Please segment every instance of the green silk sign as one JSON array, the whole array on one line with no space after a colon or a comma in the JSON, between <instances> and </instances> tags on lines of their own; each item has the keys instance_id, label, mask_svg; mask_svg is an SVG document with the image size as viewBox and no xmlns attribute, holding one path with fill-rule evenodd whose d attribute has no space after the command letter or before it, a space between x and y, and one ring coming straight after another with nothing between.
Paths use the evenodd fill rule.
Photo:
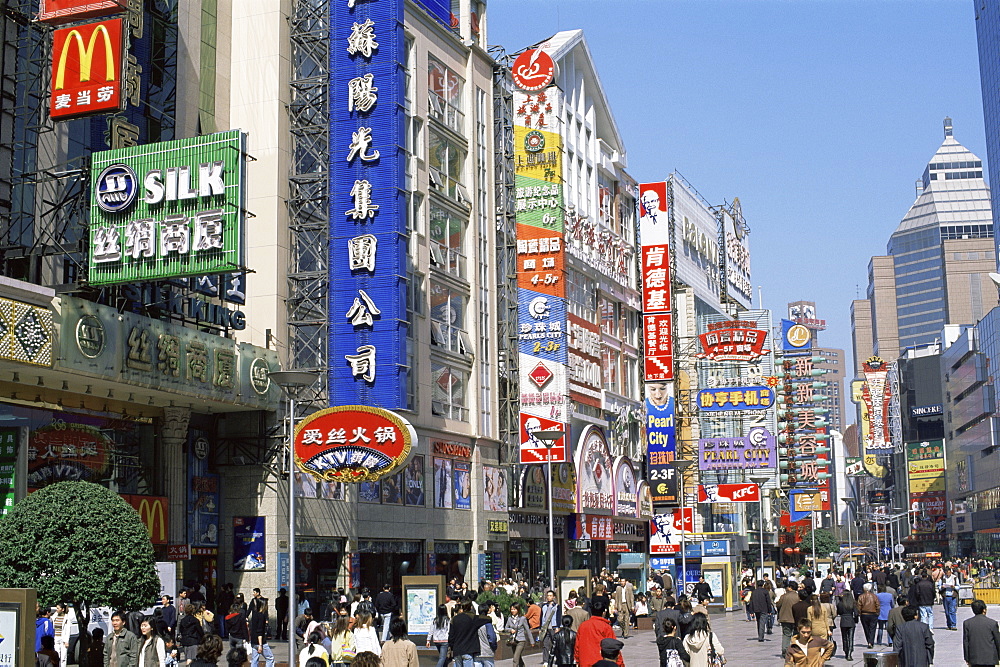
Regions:
<instances>
[{"instance_id":1,"label":"green silk sign","mask_svg":"<svg viewBox=\"0 0 1000 667\"><path fill-rule=\"evenodd\" d=\"M245 268L245 221L246 135L237 129L217 134L95 153L92 159L88 281L92 285L106 285L225 273Z\"/></svg>"}]
</instances>

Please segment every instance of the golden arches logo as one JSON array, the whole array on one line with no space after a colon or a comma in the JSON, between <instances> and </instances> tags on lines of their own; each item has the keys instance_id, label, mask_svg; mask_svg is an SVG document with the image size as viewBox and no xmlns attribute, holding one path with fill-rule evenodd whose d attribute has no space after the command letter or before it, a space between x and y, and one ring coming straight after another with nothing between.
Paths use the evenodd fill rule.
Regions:
<instances>
[{"instance_id":1,"label":"golden arches logo","mask_svg":"<svg viewBox=\"0 0 1000 667\"><path fill-rule=\"evenodd\" d=\"M97 26L90 35L89 40L85 47L83 34L76 27L70 31L63 43L54 85L56 90L65 88L65 73L68 55L74 43L80 58L79 77L80 82L90 81L94 52L99 36L103 36L103 42L105 54L105 73L106 81L110 82L115 80L114 54L111 37L106 25L102 23Z\"/></svg>"},{"instance_id":2,"label":"golden arches logo","mask_svg":"<svg viewBox=\"0 0 1000 667\"><path fill-rule=\"evenodd\" d=\"M167 537L166 532L167 528L164 511L164 500L158 498L152 499L144 498L139 502L138 512L141 520L147 528L151 541L162 543L166 542ZM154 536L157 526L159 535L158 538Z\"/></svg>"}]
</instances>

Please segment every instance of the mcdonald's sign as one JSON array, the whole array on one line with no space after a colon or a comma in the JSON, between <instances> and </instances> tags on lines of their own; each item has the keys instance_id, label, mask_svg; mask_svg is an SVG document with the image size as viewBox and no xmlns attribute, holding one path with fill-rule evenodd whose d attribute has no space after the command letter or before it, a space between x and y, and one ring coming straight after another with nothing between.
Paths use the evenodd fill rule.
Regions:
<instances>
[{"instance_id":1,"label":"mcdonald's sign","mask_svg":"<svg viewBox=\"0 0 1000 667\"><path fill-rule=\"evenodd\" d=\"M50 108L50 117L55 120L71 118L100 113L110 113L120 110L123 94L123 19L117 18L94 23L58 29L54 32L52 56L52 74Z\"/></svg>"},{"instance_id":2,"label":"mcdonald's sign","mask_svg":"<svg viewBox=\"0 0 1000 667\"><path fill-rule=\"evenodd\" d=\"M125 11L127 0L41 0L41 5L38 20L50 24L60 24L90 18L105 16Z\"/></svg>"},{"instance_id":3,"label":"mcdonald's sign","mask_svg":"<svg viewBox=\"0 0 1000 667\"><path fill-rule=\"evenodd\" d=\"M169 498L163 497L122 494L122 498L137 511L150 536L151 543L155 545L168 544L168 518Z\"/></svg>"}]
</instances>

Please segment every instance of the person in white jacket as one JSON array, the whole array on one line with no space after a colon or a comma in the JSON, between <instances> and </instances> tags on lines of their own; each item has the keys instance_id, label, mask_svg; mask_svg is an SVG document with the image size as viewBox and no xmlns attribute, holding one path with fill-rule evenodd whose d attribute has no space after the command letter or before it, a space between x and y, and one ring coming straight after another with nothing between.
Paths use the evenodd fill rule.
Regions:
<instances>
[{"instance_id":1,"label":"person in white jacket","mask_svg":"<svg viewBox=\"0 0 1000 667\"><path fill-rule=\"evenodd\" d=\"M71 630L72 620L69 614L69 609L66 603L61 602L56 604L56 612L52 617L55 641L55 649L59 656L60 661L60 665L64 667L68 664L67 659L68 649L71 636Z\"/></svg>"},{"instance_id":2,"label":"person in white jacket","mask_svg":"<svg viewBox=\"0 0 1000 667\"><path fill-rule=\"evenodd\" d=\"M689 627L689 632L684 639L684 646L690 656L689 667L709 667L709 654L712 650L720 656L724 655L724 649L717 635L711 630L707 616L701 613L696 613Z\"/></svg>"},{"instance_id":3,"label":"person in white jacket","mask_svg":"<svg viewBox=\"0 0 1000 667\"><path fill-rule=\"evenodd\" d=\"M353 631L355 636L356 652L360 653L365 651L369 651L381 657L381 646L376 632L373 626L373 619L371 614L362 612L358 614L355 627Z\"/></svg>"}]
</instances>

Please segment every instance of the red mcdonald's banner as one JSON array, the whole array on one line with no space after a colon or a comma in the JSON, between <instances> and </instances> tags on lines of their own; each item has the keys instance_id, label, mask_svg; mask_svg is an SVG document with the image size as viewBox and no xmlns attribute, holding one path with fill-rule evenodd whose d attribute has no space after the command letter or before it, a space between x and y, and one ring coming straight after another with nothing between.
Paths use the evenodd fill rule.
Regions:
<instances>
[{"instance_id":1,"label":"red mcdonald's banner","mask_svg":"<svg viewBox=\"0 0 1000 667\"><path fill-rule=\"evenodd\" d=\"M57 120L99 113L120 111L123 94L123 19L117 18L94 23L58 29L54 32L52 52L52 73L50 107L50 117Z\"/></svg>"},{"instance_id":2,"label":"red mcdonald's banner","mask_svg":"<svg viewBox=\"0 0 1000 667\"><path fill-rule=\"evenodd\" d=\"M122 12L127 9L127 0L41 0L40 11L38 17L39 21L51 24L58 24L76 21L83 19L99 17Z\"/></svg>"},{"instance_id":3,"label":"red mcdonald's banner","mask_svg":"<svg viewBox=\"0 0 1000 667\"><path fill-rule=\"evenodd\" d=\"M167 497L135 495L122 494L121 497L137 511L150 536L151 543L155 545L164 545L168 543L168 535L169 501Z\"/></svg>"}]
</instances>

